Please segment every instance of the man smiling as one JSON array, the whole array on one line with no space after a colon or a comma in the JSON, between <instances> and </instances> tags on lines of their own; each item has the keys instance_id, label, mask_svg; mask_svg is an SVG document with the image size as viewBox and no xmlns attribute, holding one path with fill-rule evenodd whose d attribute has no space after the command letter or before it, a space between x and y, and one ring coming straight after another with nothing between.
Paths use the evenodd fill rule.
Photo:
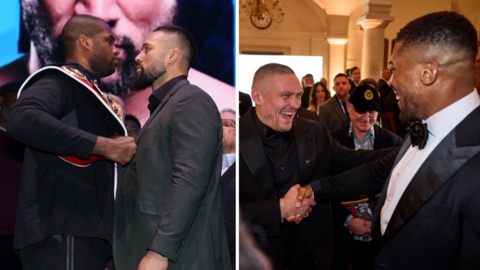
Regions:
<instances>
[{"instance_id":1,"label":"man smiling","mask_svg":"<svg viewBox=\"0 0 480 270\"><path fill-rule=\"evenodd\" d=\"M329 269L332 251L332 219L329 201L317 202L317 207L311 199L300 208L295 207L294 202L299 185L330 175L331 168L341 170L354 167L369 159L381 155L372 151L359 151L347 150L330 137L326 127L318 122L294 117L300 106L303 91L295 74L289 67L278 64L267 64L257 70L254 77L251 94L256 106L240 118L240 207L242 215L252 226L252 230L260 248L271 258L275 269L310 269L317 266L321 269ZM283 222L284 218L290 221L295 217L298 224Z\"/></svg>"}]
</instances>

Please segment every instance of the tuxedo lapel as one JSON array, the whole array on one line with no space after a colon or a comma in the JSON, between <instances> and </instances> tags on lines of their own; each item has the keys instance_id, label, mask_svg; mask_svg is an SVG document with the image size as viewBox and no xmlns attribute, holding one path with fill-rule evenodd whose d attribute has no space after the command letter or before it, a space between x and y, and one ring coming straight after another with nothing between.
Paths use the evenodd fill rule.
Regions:
<instances>
[{"instance_id":1,"label":"tuxedo lapel","mask_svg":"<svg viewBox=\"0 0 480 270\"><path fill-rule=\"evenodd\" d=\"M143 134L145 129L148 127L152 120L160 111L168 101L173 94L182 86L188 83L188 81L187 80L183 80L178 83L169 91L165 97L153 112L145 124L142 128L137 136L136 141L137 146L139 142L139 141Z\"/></svg>"},{"instance_id":2,"label":"tuxedo lapel","mask_svg":"<svg viewBox=\"0 0 480 270\"><path fill-rule=\"evenodd\" d=\"M391 177L391 171L390 174L387 180L384 185L380 196L377 202L374 213L374 218L372 227L372 231L375 235L380 232L376 230L380 229L381 215L381 210L383 207L385 201L388 188ZM397 155L393 166L392 167L392 171L401 159L411 145L411 141L408 133Z\"/></svg>"},{"instance_id":3,"label":"tuxedo lapel","mask_svg":"<svg viewBox=\"0 0 480 270\"><path fill-rule=\"evenodd\" d=\"M297 148L299 162L300 178L300 185L304 186L311 181L310 177L314 169L315 163L315 152L316 154L315 145L315 136L313 126L303 119L296 117L293 122L293 127Z\"/></svg>"},{"instance_id":4,"label":"tuxedo lapel","mask_svg":"<svg viewBox=\"0 0 480 270\"><path fill-rule=\"evenodd\" d=\"M254 177L257 184L266 199L278 199L278 193L277 195L274 179L269 164L268 159L263 146L260 134L256 130L253 118L253 113L255 112L255 108L251 108L240 120L240 153L242 156L250 171Z\"/></svg>"},{"instance_id":5,"label":"tuxedo lapel","mask_svg":"<svg viewBox=\"0 0 480 270\"><path fill-rule=\"evenodd\" d=\"M477 145L457 147L458 137L458 130L454 129L445 137L424 162L407 187L398 204L391 218L384 236L383 241L384 242L394 235L396 231L402 227L451 177L453 174L475 155L480 152L480 147L477 141ZM466 131L467 135L470 132Z\"/></svg>"}]
</instances>

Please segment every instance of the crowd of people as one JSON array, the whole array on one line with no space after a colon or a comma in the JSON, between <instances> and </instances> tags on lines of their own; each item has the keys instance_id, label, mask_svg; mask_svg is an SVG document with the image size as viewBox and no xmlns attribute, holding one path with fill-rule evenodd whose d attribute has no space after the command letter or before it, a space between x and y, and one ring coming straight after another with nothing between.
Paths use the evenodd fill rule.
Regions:
<instances>
[{"instance_id":1,"label":"crowd of people","mask_svg":"<svg viewBox=\"0 0 480 270\"><path fill-rule=\"evenodd\" d=\"M241 269L472 269L478 268L480 232L478 195L480 188L478 179L480 156L479 134L480 99L475 78L475 61L477 54L477 32L471 23L463 16L453 12L436 12L414 19L398 32L388 68L382 70L379 78L362 78L359 67L354 67L334 76L333 83L334 96L330 97L326 82L315 83L311 74L304 75L300 83L291 67L274 63L264 65L255 72L250 95L256 104L240 117L239 183L241 230L246 240L240 239L240 262L248 260Z\"/></svg>"}]
</instances>

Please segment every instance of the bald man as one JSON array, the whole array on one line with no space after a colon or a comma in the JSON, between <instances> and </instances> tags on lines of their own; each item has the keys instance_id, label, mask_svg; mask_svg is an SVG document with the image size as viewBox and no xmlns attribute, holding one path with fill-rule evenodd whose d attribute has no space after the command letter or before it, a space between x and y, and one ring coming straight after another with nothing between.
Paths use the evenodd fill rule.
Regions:
<instances>
[{"instance_id":1,"label":"bald man","mask_svg":"<svg viewBox=\"0 0 480 270\"><path fill-rule=\"evenodd\" d=\"M18 99L10 114L7 130L8 134L27 145L20 187L13 247L20 254L23 269L105 269L105 265L112 255L114 162L125 164L130 161L136 150L134 138L121 136L126 134L121 115L106 94L99 89L97 84L101 77L109 76L114 72L118 61L118 52L113 44L115 39L109 26L101 19L86 15L79 15L69 20L63 29L63 40L66 63L48 66L31 75L20 89Z\"/></svg>"},{"instance_id":2,"label":"bald man","mask_svg":"<svg viewBox=\"0 0 480 270\"><path fill-rule=\"evenodd\" d=\"M383 153L361 150L357 151L349 150L339 145L337 141L331 138L327 129L323 124L295 116L300 106L303 89L291 68L278 64L268 64L259 68L255 74L251 93L256 105L240 119L240 208L243 218L249 223L260 248L270 257L275 269L313 269L317 266L321 269L330 269L333 247L333 233L331 209L329 201L308 202L300 208L295 207L294 201L296 197L297 190L300 186L330 174L332 169L343 170L354 167ZM299 224L283 222L284 219L291 221L293 216Z\"/></svg>"},{"instance_id":3,"label":"bald man","mask_svg":"<svg viewBox=\"0 0 480 270\"><path fill-rule=\"evenodd\" d=\"M360 167L337 177L315 181L300 192L314 190L316 200L339 196L357 195L383 188L373 216L372 236L378 240L379 248L375 261L375 269L478 269L480 214L480 183L479 179L480 149L480 97L474 86L474 68L477 51L477 32L469 20L456 12L438 12L425 15L410 22L397 34L395 47L389 63L392 73L390 81L395 91L401 111L400 119L405 122L412 121L411 131L405 138L399 149L387 157Z\"/></svg>"}]
</instances>

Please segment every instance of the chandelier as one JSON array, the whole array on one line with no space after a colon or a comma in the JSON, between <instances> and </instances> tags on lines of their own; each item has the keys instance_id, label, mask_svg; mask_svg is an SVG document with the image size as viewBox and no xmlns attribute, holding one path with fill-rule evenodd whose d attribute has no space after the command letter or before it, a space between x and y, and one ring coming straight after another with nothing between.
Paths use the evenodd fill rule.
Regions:
<instances>
[{"instance_id":1,"label":"chandelier","mask_svg":"<svg viewBox=\"0 0 480 270\"><path fill-rule=\"evenodd\" d=\"M261 29L264 29L270 26L272 21L274 21L278 23L282 22L284 14L283 9L279 0L241 0L239 21L244 21L250 19L254 26Z\"/></svg>"}]
</instances>

